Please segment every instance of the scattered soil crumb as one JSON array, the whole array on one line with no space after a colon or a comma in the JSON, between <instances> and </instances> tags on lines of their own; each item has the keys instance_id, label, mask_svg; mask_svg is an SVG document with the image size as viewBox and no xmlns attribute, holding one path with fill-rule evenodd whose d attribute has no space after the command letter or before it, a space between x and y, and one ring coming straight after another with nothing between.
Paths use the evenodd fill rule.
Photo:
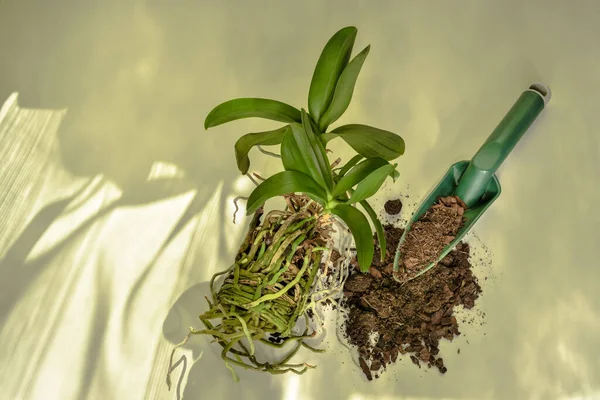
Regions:
<instances>
[{"instance_id":1,"label":"scattered soil crumb","mask_svg":"<svg viewBox=\"0 0 600 400\"><path fill-rule=\"evenodd\" d=\"M366 376L369 381L373 379L372 376L370 369L367 363L364 358L360 357L359 359L359 363L362 369Z\"/></svg>"},{"instance_id":2,"label":"scattered soil crumb","mask_svg":"<svg viewBox=\"0 0 600 400\"><path fill-rule=\"evenodd\" d=\"M400 248L402 256L400 270L397 274L397 278L401 281L405 281L413 277L438 258L445 246L454 240L458 232L465 222L464 213L467 206L456 196L440 197L437 202L417 221L413 223ZM447 256L441 263L447 265L452 263L451 257Z\"/></svg>"},{"instance_id":3,"label":"scattered soil crumb","mask_svg":"<svg viewBox=\"0 0 600 400\"><path fill-rule=\"evenodd\" d=\"M402 203L400 199L394 199L396 200L391 200L387 201L384 205L384 208L387 214L392 215L397 215L401 212L402 208Z\"/></svg>"},{"instance_id":4,"label":"scattered soil crumb","mask_svg":"<svg viewBox=\"0 0 600 400\"><path fill-rule=\"evenodd\" d=\"M480 295L481 289L469 263L469 245L461 242L450 254L447 261L418 278L403 284L396 282L392 276L392 265L396 247L404 230L387 224L385 230L388 250L383 263L376 257L369 273L363 274L355 269L346 282L344 289L345 307L349 309L348 317L343 328L345 335L351 344L357 347L360 356L359 361L362 371L370 381L380 375L375 373L393 363L400 357L405 356L420 368L423 366L434 367L444 374L447 370L438 345L442 339L452 340L461 333L454 312L456 307L462 306L466 309L472 308ZM376 343L370 342L374 336L378 338ZM443 215L453 215L444 210ZM452 206L443 205L452 210Z\"/></svg>"}]
</instances>

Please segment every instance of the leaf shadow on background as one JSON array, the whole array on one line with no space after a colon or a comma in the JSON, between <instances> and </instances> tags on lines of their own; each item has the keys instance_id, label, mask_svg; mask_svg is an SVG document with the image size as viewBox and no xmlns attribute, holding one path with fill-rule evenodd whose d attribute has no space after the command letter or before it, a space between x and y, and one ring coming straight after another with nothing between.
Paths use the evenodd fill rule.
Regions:
<instances>
[{"instance_id":1,"label":"leaf shadow on background","mask_svg":"<svg viewBox=\"0 0 600 400\"><path fill-rule=\"evenodd\" d=\"M155 255L145 266L128 294L122 314L122 333L124 340L128 340L128 334L138 335L138 330L127 331L127 320L135 311L134 307L136 298L160 257L168 247L189 224L204 208L213 193L204 186L197 184L196 191L192 199L159 248L155 250ZM104 341L110 308L111 298L103 294L110 291L111 281L98 272L95 280L99 297L94 303L98 305L94 312L93 333L87 346L87 361L83 383L80 390L81 398L85 397L93 381L95 373L103 373L99 360L101 345ZM133 206L146 203L147 198L139 197L137 191L135 196L120 199L114 207L107 208L107 213L119 207ZM189 182L180 182L182 185L180 189L172 193L170 197L174 197L194 188ZM176 389L178 392L177 399L181 399L183 375L177 379L174 379ZM225 203L229 189L220 197L219 209L223 211L222 220L225 216ZM221 252L225 247L223 235L219 235L220 246L212 251ZM181 368L187 369L192 364L185 358L180 360ZM165 179L161 184L167 185L172 188L175 180ZM101 377L99 381L103 381L109 377ZM157 196L157 199L162 200L165 196ZM177 332L186 334L186 329ZM195 394L192 398L199 398ZM189 245L186 253L190 250Z\"/></svg>"},{"instance_id":2,"label":"leaf shadow on background","mask_svg":"<svg viewBox=\"0 0 600 400\"><path fill-rule=\"evenodd\" d=\"M138 293L143 286L152 269L152 267L158 260L168 246L188 225L203 209L208 199L213 194L209 191L203 190L199 187L186 209L163 242L163 243L136 281L128 295L123 314L122 320L123 334L127 333L125 330L126 324L125 322L133 311L134 301ZM220 209L223 209L224 199L225 195L222 195L220 201Z\"/></svg>"},{"instance_id":3,"label":"leaf shadow on background","mask_svg":"<svg viewBox=\"0 0 600 400\"><path fill-rule=\"evenodd\" d=\"M84 221L64 239L40 256L30 261L26 260L28 254L39 238L52 222L47 220L40 230L39 223L32 223L26 230L18 242L18 246L9 250L10 258L6 257L0 265L0 271L12 278L0 281L0 325L34 281L63 251L67 251L86 235L94 224L118 209L141 206L174 197L190 191L196 190L186 209L160 247L151 249L155 254L151 262L144 266L134 286L128 295L123 314L123 321L134 311L132 305L159 257L178 235L205 206L213 193L212 186L175 178L166 178L140 184L137 190L123 196L99 211ZM94 278L95 292L94 308L90 310L91 320L91 335L83 350L87 361L81 373L80 397L85 397L94 382L101 385L111 379L102 372L110 366L100 364L101 354L107 333L112 300L106 293L111 293L112 279L98 269ZM48 206L37 215L36 219L41 220L52 211L53 216L57 217L71 202L76 201L77 194ZM64 271L74 269L76 274L83 272L76 266L62 265L52 272L54 276L46 289L47 293L51 293L53 284L60 284L61 276L66 276ZM45 328L49 335L47 340L48 344L56 334L58 319ZM44 359L50 348L45 347L39 359ZM123 335L140 333L136 329L132 332L124 331ZM67 289L70 293L76 289L71 283ZM17 276L10 271L27 271ZM33 365L34 371L39 369L41 365ZM52 294L47 294L45 298L53 298ZM80 202L85 204L85 199Z\"/></svg>"},{"instance_id":4,"label":"leaf shadow on background","mask_svg":"<svg viewBox=\"0 0 600 400\"><path fill-rule=\"evenodd\" d=\"M96 306L92 312L93 318L91 332L89 340L85 349L81 349L86 353L86 364L83 373L80 378L81 382L79 386L79 394L78 398L85 398L89 395L91 387L94 381L94 376L102 359L102 343L105 339L110 314L111 302L110 296L112 283L98 268L95 274L94 284L95 286L95 294L97 298L95 302ZM100 379L101 383L106 380L106 376Z\"/></svg>"},{"instance_id":5,"label":"leaf shadow on background","mask_svg":"<svg viewBox=\"0 0 600 400\"><path fill-rule=\"evenodd\" d=\"M54 221L68 205L72 201L76 198L78 193L65 199L60 200L45 207L38 213L9 250L4 258L0 263L0 273L11 278L0 282L0 319L4 319L12 309L19 298L53 258L63 250L67 248L97 221L119 208L140 206L160 201L196 189L194 183L178 179L166 178L140 184L135 192L125 193L117 200L99 211L91 217L84 221L50 250L44 252L42 256L32 262L27 261L27 257L37 242ZM206 201L210 194L205 189L201 190L205 195L203 200ZM198 192L194 198L197 205L199 197ZM160 248L159 253L164 249Z\"/></svg>"},{"instance_id":6,"label":"leaf shadow on background","mask_svg":"<svg viewBox=\"0 0 600 400\"><path fill-rule=\"evenodd\" d=\"M72 195L49 204L42 208L25 228L0 261L0 276L10 278L0 280L0 323L6 317L20 297L27 289L31 283L41 272L44 268L44 264L38 264L34 267L26 264L26 259L42 236L54 222L64 211L87 187L89 182Z\"/></svg>"}]
</instances>

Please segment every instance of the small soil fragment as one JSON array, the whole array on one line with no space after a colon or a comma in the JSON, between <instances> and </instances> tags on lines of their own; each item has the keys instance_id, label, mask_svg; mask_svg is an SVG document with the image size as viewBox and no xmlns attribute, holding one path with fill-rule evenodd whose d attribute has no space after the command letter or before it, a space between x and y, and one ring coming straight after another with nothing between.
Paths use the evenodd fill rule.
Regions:
<instances>
[{"instance_id":1,"label":"small soil fragment","mask_svg":"<svg viewBox=\"0 0 600 400\"><path fill-rule=\"evenodd\" d=\"M405 240L400 247L402 258L400 269L397 275L400 281L405 281L413 277L438 258L445 246L454 240L458 232L463 226L465 221L464 214L466 207L462 201L456 196L440 197L437 202L417 221L413 223L410 230L407 234ZM451 258L446 257L442 264L447 266L452 264Z\"/></svg>"},{"instance_id":2,"label":"small soil fragment","mask_svg":"<svg viewBox=\"0 0 600 400\"><path fill-rule=\"evenodd\" d=\"M360 356L359 363L368 380L371 381L373 378L370 369L365 360L362 356L361 358Z\"/></svg>"},{"instance_id":3,"label":"small soil fragment","mask_svg":"<svg viewBox=\"0 0 600 400\"><path fill-rule=\"evenodd\" d=\"M391 200L387 201L384 205L385 212L390 215L396 215L400 213L403 205L400 199L394 199L396 200Z\"/></svg>"},{"instance_id":4,"label":"small soil fragment","mask_svg":"<svg viewBox=\"0 0 600 400\"><path fill-rule=\"evenodd\" d=\"M440 354L439 343L442 339L452 340L460 334L458 323L454 315L454 309L461 305L467 309L473 307L482 290L472 272L469 260L469 245L461 243L450 253L445 262L416 279L400 284L393 279L389 266L393 261L395 253L394 243L397 244L403 232L401 229L388 225L384 227L388 244L393 250L386 253L386 258L383 263L374 262L371 269L377 269L379 273L361 273L356 271L347 279L344 290L349 315L344 327L345 333L350 343L359 349L361 368L369 380L378 378L371 372L392 363L404 355L419 367L423 365L434 367L443 374L447 369ZM377 343L370 342L376 332L378 338Z\"/></svg>"}]
</instances>

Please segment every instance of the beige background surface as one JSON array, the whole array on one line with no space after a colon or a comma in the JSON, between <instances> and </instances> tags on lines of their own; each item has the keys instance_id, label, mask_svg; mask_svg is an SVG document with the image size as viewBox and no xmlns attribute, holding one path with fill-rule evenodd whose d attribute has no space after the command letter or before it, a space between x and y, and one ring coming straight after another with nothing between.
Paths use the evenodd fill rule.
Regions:
<instances>
[{"instance_id":1,"label":"beige background surface","mask_svg":"<svg viewBox=\"0 0 600 400\"><path fill-rule=\"evenodd\" d=\"M465 336L444 348L449 372L444 376L419 370L404 360L375 382L368 383L332 335L329 353L323 357L302 354L319 368L301 377L242 374L242 384L234 385L209 341L198 337L181 354L187 359L180 389L184 399L442 399L539 399L600 398L600 308L598 260L600 148L597 113L600 88L600 1L256 1L126 0L84 1L0 0L0 103L5 102L0 130L0 391L2 399L176 399L176 391L167 392L164 382L170 349L203 309L207 278L229 264L245 226L231 223L232 197L250 192L251 186L236 173L232 147L239 134L275 125L262 121L240 121L205 133L201 125L207 112L220 101L243 96L271 97L304 108L313 67L325 41L340 27L353 24L359 28L356 50L372 45L351 105L341 123L365 123L401 133L408 147L400 161L401 181L394 187L388 186L380 199L401 193L418 201L452 162L470 157L527 85L539 79L553 88L553 100L498 173L504 193L476 226L476 233L492 255L475 265L480 276L490 276L478 307L487 314L484 327L464 327ZM277 161L252 152L253 169L265 175L277 169Z\"/></svg>"}]
</instances>

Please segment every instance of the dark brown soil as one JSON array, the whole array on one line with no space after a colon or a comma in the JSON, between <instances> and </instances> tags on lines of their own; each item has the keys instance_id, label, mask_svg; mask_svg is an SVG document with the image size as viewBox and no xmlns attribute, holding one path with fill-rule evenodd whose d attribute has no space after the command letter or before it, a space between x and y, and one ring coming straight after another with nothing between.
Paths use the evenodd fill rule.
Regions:
<instances>
[{"instance_id":1,"label":"dark brown soil","mask_svg":"<svg viewBox=\"0 0 600 400\"><path fill-rule=\"evenodd\" d=\"M400 199L394 199L396 200L391 200L387 201L384 205L385 212L390 215L396 215L400 213L403 205Z\"/></svg>"},{"instance_id":2,"label":"dark brown soil","mask_svg":"<svg viewBox=\"0 0 600 400\"><path fill-rule=\"evenodd\" d=\"M466 207L458 197L451 196L441 198L417 221L413 224L400 248L401 258L400 270L397 276L401 282L415 276L432 262L436 261L445 246L455 239L456 235L464 223L464 214Z\"/></svg>"},{"instance_id":3,"label":"dark brown soil","mask_svg":"<svg viewBox=\"0 0 600 400\"><path fill-rule=\"evenodd\" d=\"M411 361L418 366L425 365L436 368L442 373L446 373L446 367L440 354L439 343L442 338L450 340L461 334L454 313L455 307L462 305L468 309L472 308L482 291L472 271L469 261L469 245L461 243L445 258L443 263L418 278L401 285L392 278L392 265L396 246L402 234L403 230L389 225L384 227L388 241L388 250L384 263L374 263L369 274L362 274L356 270L347 280L344 289L346 307L349 308L349 316L344 327L345 333L351 344L357 346L360 355L359 364L369 380L378 377L374 372L392 363L402 356L410 357Z\"/></svg>"}]
</instances>

